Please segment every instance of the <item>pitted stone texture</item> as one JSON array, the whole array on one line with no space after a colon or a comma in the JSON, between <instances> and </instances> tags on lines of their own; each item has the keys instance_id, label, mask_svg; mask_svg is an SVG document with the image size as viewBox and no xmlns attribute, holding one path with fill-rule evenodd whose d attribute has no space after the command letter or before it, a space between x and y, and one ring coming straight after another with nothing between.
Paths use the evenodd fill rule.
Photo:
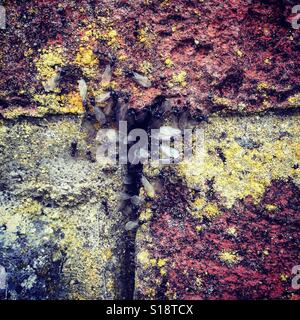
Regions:
<instances>
[{"instance_id":1,"label":"pitted stone texture","mask_svg":"<svg viewBox=\"0 0 300 320\"><path fill-rule=\"evenodd\" d=\"M0 209L0 265L5 268L7 276L7 290L0 290L1 298L16 299L109 299L121 297L120 280L122 271L121 262L123 249L122 234L123 217L119 210L120 205L118 194L122 187L123 169L116 167L107 168L100 163L90 161L86 154L88 149L86 132L81 125L82 119L68 117L63 119L24 120L16 123L8 122L1 122L0 131L1 164L0 169L1 176ZM77 140L77 151L72 156L71 143Z\"/></svg>"}]
</instances>

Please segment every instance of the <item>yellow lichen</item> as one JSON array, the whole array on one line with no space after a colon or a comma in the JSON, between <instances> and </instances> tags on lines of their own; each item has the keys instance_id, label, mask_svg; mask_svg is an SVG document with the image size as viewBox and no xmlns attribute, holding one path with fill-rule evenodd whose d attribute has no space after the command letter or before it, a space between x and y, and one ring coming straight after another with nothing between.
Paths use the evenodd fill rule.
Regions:
<instances>
[{"instance_id":1,"label":"yellow lichen","mask_svg":"<svg viewBox=\"0 0 300 320\"><path fill-rule=\"evenodd\" d=\"M160 271L160 275L163 276L167 274L167 270L165 268L161 268Z\"/></svg>"},{"instance_id":2,"label":"yellow lichen","mask_svg":"<svg viewBox=\"0 0 300 320\"><path fill-rule=\"evenodd\" d=\"M168 67L169 68L173 66L173 60L172 62L171 58L167 57L169 58L166 58L164 62L167 68Z\"/></svg>"},{"instance_id":3,"label":"yellow lichen","mask_svg":"<svg viewBox=\"0 0 300 320\"><path fill-rule=\"evenodd\" d=\"M208 217L206 218L212 219L218 216L220 213L219 209L217 205L213 203L207 203L204 197L199 197L191 204L192 214L193 216L201 220L202 220L203 216ZM197 231L201 231L203 227L199 226L199 229L197 226L196 229Z\"/></svg>"},{"instance_id":4,"label":"yellow lichen","mask_svg":"<svg viewBox=\"0 0 300 320\"><path fill-rule=\"evenodd\" d=\"M124 73L123 69L119 67L115 68L115 69L113 73L116 77L119 77L123 75Z\"/></svg>"},{"instance_id":5,"label":"yellow lichen","mask_svg":"<svg viewBox=\"0 0 300 320\"><path fill-rule=\"evenodd\" d=\"M172 76L172 80L169 84L170 87L172 87L176 84L181 86L184 87L187 85L186 79L187 75L186 71L181 71L178 73L174 73Z\"/></svg>"},{"instance_id":6,"label":"yellow lichen","mask_svg":"<svg viewBox=\"0 0 300 320\"><path fill-rule=\"evenodd\" d=\"M146 46L150 46L152 42L153 38L153 35L148 27L147 27L140 29L138 32L138 41Z\"/></svg>"},{"instance_id":7,"label":"yellow lichen","mask_svg":"<svg viewBox=\"0 0 300 320\"><path fill-rule=\"evenodd\" d=\"M230 227L226 229L226 232L228 235L235 236L237 235L237 231L235 227Z\"/></svg>"},{"instance_id":8,"label":"yellow lichen","mask_svg":"<svg viewBox=\"0 0 300 320\"><path fill-rule=\"evenodd\" d=\"M300 93L298 93L288 98L288 103L289 101L290 106L295 107L299 106L300 104Z\"/></svg>"},{"instance_id":9,"label":"yellow lichen","mask_svg":"<svg viewBox=\"0 0 300 320\"><path fill-rule=\"evenodd\" d=\"M112 25L105 17L101 17L100 19L104 27L101 29L94 23L90 24L84 28L80 30L81 35L82 34L81 38L81 42L83 42L90 45L94 43L98 40L105 40L110 47L114 48L118 48L119 46L119 41L118 34L117 30L114 29Z\"/></svg>"},{"instance_id":10,"label":"yellow lichen","mask_svg":"<svg viewBox=\"0 0 300 320\"><path fill-rule=\"evenodd\" d=\"M283 273L281 274L280 275L280 279L282 282L286 282L289 278L289 276Z\"/></svg>"},{"instance_id":11,"label":"yellow lichen","mask_svg":"<svg viewBox=\"0 0 300 320\"><path fill-rule=\"evenodd\" d=\"M212 203L208 204L203 210L204 210L204 215L209 218L211 219L219 215L220 213L217 205L216 205Z\"/></svg>"},{"instance_id":12,"label":"yellow lichen","mask_svg":"<svg viewBox=\"0 0 300 320\"><path fill-rule=\"evenodd\" d=\"M288 118L270 117L251 118L229 118L223 119L219 118L211 119L211 123L204 126L205 136L204 151L204 160L202 154L195 154L192 158L182 161L177 167L180 175L186 178L187 182L191 187L195 185L204 191L207 190L207 181L214 181L214 190L223 197L225 206L230 208L237 199L244 199L248 196L251 196L255 202L259 202L266 189L271 183L272 180L290 178L300 186L300 170L294 168L294 164L298 162L297 152L300 148L299 140L300 136L299 130L300 122L299 117ZM258 147L255 148L247 148L240 145L236 140L237 136L250 141L253 139ZM219 155L215 150L219 148L223 151L225 162L223 162ZM223 132L226 132L226 139L217 140L216 135L221 136ZM283 137L280 136L280 131L289 133Z\"/></svg>"},{"instance_id":13,"label":"yellow lichen","mask_svg":"<svg viewBox=\"0 0 300 320\"><path fill-rule=\"evenodd\" d=\"M237 254L237 253L233 251L223 250L219 255L220 260L228 264L233 264L237 263L240 259L240 258Z\"/></svg>"},{"instance_id":14,"label":"yellow lichen","mask_svg":"<svg viewBox=\"0 0 300 320\"><path fill-rule=\"evenodd\" d=\"M268 83L264 82L260 82L257 86L257 88L260 92L261 91L265 90L271 87L270 86Z\"/></svg>"},{"instance_id":15,"label":"yellow lichen","mask_svg":"<svg viewBox=\"0 0 300 320\"><path fill-rule=\"evenodd\" d=\"M113 252L112 252L111 248L107 248L103 250L102 255L102 259L105 261L111 260L113 256Z\"/></svg>"},{"instance_id":16,"label":"yellow lichen","mask_svg":"<svg viewBox=\"0 0 300 320\"><path fill-rule=\"evenodd\" d=\"M118 48L118 32L116 30L112 29L110 29L107 34L108 40L108 45L114 47Z\"/></svg>"},{"instance_id":17,"label":"yellow lichen","mask_svg":"<svg viewBox=\"0 0 300 320\"><path fill-rule=\"evenodd\" d=\"M238 48L235 52L237 56L241 58L242 56L243 58L243 52L240 50Z\"/></svg>"},{"instance_id":18,"label":"yellow lichen","mask_svg":"<svg viewBox=\"0 0 300 320\"><path fill-rule=\"evenodd\" d=\"M78 32L82 34L81 39L82 42L86 42L90 43L95 41L99 39L101 36L101 31L95 23L93 23L88 25Z\"/></svg>"},{"instance_id":19,"label":"yellow lichen","mask_svg":"<svg viewBox=\"0 0 300 320\"><path fill-rule=\"evenodd\" d=\"M232 104L231 100L227 98L223 97L215 96L212 98L212 102L217 105L231 106Z\"/></svg>"},{"instance_id":20,"label":"yellow lichen","mask_svg":"<svg viewBox=\"0 0 300 320\"><path fill-rule=\"evenodd\" d=\"M87 76L94 76L97 72L97 67L99 62L98 59L91 48L87 46L88 47L81 46L78 51L75 59L75 63L79 65Z\"/></svg>"},{"instance_id":21,"label":"yellow lichen","mask_svg":"<svg viewBox=\"0 0 300 320\"><path fill-rule=\"evenodd\" d=\"M147 222L145 221L150 221L152 217L152 212L150 208L147 209L141 212L139 217L140 221Z\"/></svg>"},{"instance_id":22,"label":"yellow lichen","mask_svg":"<svg viewBox=\"0 0 300 320\"><path fill-rule=\"evenodd\" d=\"M98 271L105 267L106 263L110 262L112 256L112 252L110 248L102 250L96 245L88 248L87 249L86 240L78 230L78 217L74 216L75 217L70 217L62 224L61 220L59 220L59 225L64 233L64 237L61 242L62 248L67 248L67 257L70 265L69 268L75 265L79 265L80 271L76 273L77 279L84 291L88 293L81 297L81 299L87 299L87 296L94 300L99 294L95 286L96 283L100 283L102 275ZM71 286L70 291L70 299L78 298L78 293L76 289ZM73 273L75 273L73 269L68 271ZM68 269L68 266L65 266L66 273ZM107 282L109 282L110 276Z\"/></svg>"},{"instance_id":23,"label":"yellow lichen","mask_svg":"<svg viewBox=\"0 0 300 320\"><path fill-rule=\"evenodd\" d=\"M34 95L33 99L39 104L37 110L40 115L43 115L47 113L65 113L82 114L85 112L82 100L80 96L79 92L70 92L66 96L62 95L62 96L52 93L50 94L38 94Z\"/></svg>"},{"instance_id":24,"label":"yellow lichen","mask_svg":"<svg viewBox=\"0 0 300 320\"><path fill-rule=\"evenodd\" d=\"M26 111L21 107L15 107L13 108L9 108L4 110L2 114L6 119L13 119L17 118L22 115L26 114ZM29 115L34 115L34 113L32 112L28 112Z\"/></svg>"},{"instance_id":25,"label":"yellow lichen","mask_svg":"<svg viewBox=\"0 0 300 320\"><path fill-rule=\"evenodd\" d=\"M41 213L42 207L42 205L38 202L34 200L30 199L26 199L22 204L15 209L16 211L14 212L19 212L19 213L36 215Z\"/></svg>"},{"instance_id":26,"label":"yellow lichen","mask_svg":"<svg viewBox=\"0 0 300 320\"><path fill-rule=\"evenodd\" d=\"M124 54L120 54L118 57L118 60L122 62L127 60L128 58L128 56L127 55L123 53Z\"/></svg>"},{"instance_id":27,"label":"yellow lichen","mask_svg":"<svg viewBox=\"0 0 300 320\"><path fill-rule=\"evenodd\" d=\"M165 266L168 260L169 259L158 259L157 265L159 266L157 267L161 267Z\"/></svg>"},{"instance_id":28,"label":"yellow lichen","mask_svg":"<svg viewBox=\"0 0 300 320\"><path fill-rule=\"evenodd\" d=\"M38 74L38 79L44 81L48 80L57 74L56 67L64 65L65 61L64 53L64 49L60 46L50 46L50 47L42 49L40 52L39 57L35 60L35 64Z\"/></svg>"},{"instance_id":29,"label":"yellow lichen","mask_svg":"<svg viewBox=\"0 0 300 320\"><path fill-rule=\"evenodd\" d=\"M89 48L84 47L80 47L76 57L76 58L75 62L81 65L89 65L97 63L97 58L94 54L92 50Z\"/></svg>"},{"instance_id":30,"label":"yellow lichen","mask_svg":"<svg viewBox=\"0 0 300 320\"><path fill-rule=\"evenodd\" d=\"M108 32L108 37L112 39L116 38L118 34L116 30L112 29Z\"/></svg>"},{"instance_id":31,"label":"yellow lichen","mask_svg":"<svg viewBox=\"0 0 300 320\"><path fill-rule=\"evenodd\" d=\"M145 61L142 62L140 66L140 70L143 74L147 75L151 73L153 70L153 66L151 62L145 60Z\"/></svg>"},{"instance_id":32,"label":"yellow lichen","mask_svg":"<svg viewBox=\"0 0 300 320\"><path fill-rule=\"evenodd\" d=\"M80 96L79 92L70 92L66 97L66 104L65 108L68 113L82 114L85 112L81 96Z\"/></svg>"},{"instance_id":33,"label":"yellow lichen","mask_svg":"<svg viewBox=\"0 0 300 320\"><path fill-rule=\"evenodd\" d=\"M149 256L149 252L147 250L143 250L138 253L137 258L138 262L144 266L145 267L149 267L151 264Z\"/></svg>"},{"instance_id":34,"label":"yellow lichen","mask_svg":"<svg viewBox=\"0 0 300 320\"><path fill-rule=\"evenodd\" d=\"M144 291L146 296L150 298L154 298L156 294L156 292L155 288L145 288Z\"/></svg>"},{"instance_id":35,"label":"yellow lichen","mask_svg":"<svg viewBox=\"0 0 300 320\"><path fill-rule=\"evenodd\" d=\"M106 288L107 288L109 292L116 292L116 283L115 279L110 277L107 281Z\"/></svg>"},{"instance_id":36,"label":"yellow lichen","mask_svg":"<svg viewBox=\"0 0 300 320\"><path fill-rule=\"evenodd\" d=\"M199 232L203 231L203 226L201 225L197 225L195 229L196 229L197 232Z\"/></svg>"},{"instance_id":37,"label":"yellow lichen","mask_svg":"<svg viewBox=\"0 0 300 320\"><path fill-rule=\"evenodd\" d=\"M36 94L33 96L33 100L37 102L39 105L38 110L42 113L47 111L48 110L54 112L59 111L61 107L62 99L62 97L53 93L49 94Z\"/></svg>"},{"instance_id":38,"label":"yellow lichen","mask_svg":"<svg viewBox=\"0 0 300 320\"><path fill-rule=\"evenodd\" d=\"M206 202L205 198L201 197L200 197L196 198L196 199L193 204L193 208L198 209L196 210L200 210L203 209L206 204Z\"/></svg>"},{"instance_id":39,"label":"yellow lichen","mask_svg":"<svg viewBox=\"0 0 300 320\"><path fill-rule=\"evenodd\" d=\"M150 262L151 266L154 266L152 267L156 266L157 262L158 261L154 258L149 260L151 261Z\"/></svg>"},{"instance_id":40,"label":"yellow lichen","mask_svg":"<svg viewBox=\"0 0 300 320\"><path fill-rule=\"evenodd\" d=\"M276 205L268 204L264 206L266 207L265 208L269 211L274 211L278 209L278 207Z\"/></svg>"},{"instance_id":41,"label":"yellow lichen","mask_svg":"<svg viewBox=\"0 0 300 320\"><path fill-rule=\"evenodd\" d=\"M34 52L32 48L29 48L28 50L24 52L24 56L26 57L31 56Z\"/></svg>"}]
</instances>

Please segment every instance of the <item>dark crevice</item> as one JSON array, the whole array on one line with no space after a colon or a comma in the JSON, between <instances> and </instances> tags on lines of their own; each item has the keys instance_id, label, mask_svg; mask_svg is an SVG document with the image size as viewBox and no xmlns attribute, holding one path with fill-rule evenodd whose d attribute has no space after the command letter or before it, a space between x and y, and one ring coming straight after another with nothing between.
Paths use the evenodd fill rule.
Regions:
<instances>
[{"instance_id":1,"label":"dark crevice","mask_svg":"<svg viewBox=\"0 0 300 320\"><path fill-rule=\"evenodd\" d=\"M167 102L168 97L159 96L153 101L152 105L148 106L141 110L129 109L126 114L127 127L128 133L135 129L143 129L148 133L149 141L148 151L151 143L150 137L151 129L157 129L161 127L166 119L173 119L180 128L184 129L191 120L199 122L208 120L201 114L191 114L187 108L178 108L174 107L170 109ZM138 229L128 231L124 230L124 253L122 259L121 284L121 299L125 299L130 300L134 299L135 293L135 279L136 267L135 263L136 249L136 234ZM144 168L141 163L135 165L128 163L126 167L127 174L131 183L124 186L124 192L130 196L139 196L139 192L142 185L141 180ZM126 222L133 221L137 221L139 217L139 207L135 205L131 204L130 200L127 200L123 210ZM174 208L174 203L180 202L185 203L186 196L185 192L180 192L185 196L182 198L177 196L171 199L169 195L174 193L168 190L167 195L162 202L167 206ZM179 209L175 213L176 217L183 217L185 213L185 209L179 205ZM165 285L163 282L160 292L160 297L163 298L165 290ZM135 142L133 142L126 147L128 151Z\"/></svg>"},{"instance_id":2,"label":"dark crevice","mask_svg":"<svg viewBox=\"0 0 300 320\"><path fill-rule=\"evenodd\" d=\"M130 300L134 299L135 283L135 273L136 269L135 262L135 250L137 229L129 231L125 230L124 237L125 246L122 264L121 282L121 298L124 299ZM164 112L162 106L165 97L158 97L151 106L147 107L142 110L129 109L127 113L126 119L128 126L128 133L135 129L144 129L149 135L152 128L156 126L163 121ZM143 172L143 164L140 163L136 164L127 163L127 176L131 179L131 184L125 185L125 192L131 196L138 196L141 186L141 180ZM128 216L128 221L134 221L138 219L139 211L139 206L131 204L129 199L128 204L130 207L129 213L124 213ZM132 144L128 144L128 151L135 142L130 143Z\"/></svg>"}]
</instances>

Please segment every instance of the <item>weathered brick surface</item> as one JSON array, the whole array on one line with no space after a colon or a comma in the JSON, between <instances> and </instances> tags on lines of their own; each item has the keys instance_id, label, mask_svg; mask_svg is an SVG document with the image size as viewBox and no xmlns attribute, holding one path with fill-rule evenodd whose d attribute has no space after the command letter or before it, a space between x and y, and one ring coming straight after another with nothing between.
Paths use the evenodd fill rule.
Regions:
<instances>
[{"instance_id":1,"label":"weathered brick surface","mask_svg":"<svg viewBox=\"0 0 300 320\"><path fill-rule=\"evenodd\" d=\"M76 95L76 83L82 76L88 83L90 99L111 87L117 94L127 96L131 107L138 108L151 105L157 97L170 98L173 106L181 108L185 106L204 114L221 109L243 112L269 109L294 107L299 104L299 60L297 56L299 49L299 30L294 30L291 25L291 9L298 1L227 1L223 2L212 0L141 1L72 1L11 1L7 3L7 30L1 30L1 78L0 82L2 114L13 117L23 113L36 115L47 112L63 113L70 112L81 113L82 109ZM55 66L66 68L57 91L52 95L45 92L42 83L52 77ZM151 79L151 87L146 88L136 83L130 75L133 70ZM101 83L101 77L108 62L114 62L111 83ZM69 105L77 101L76 108Z\"/></svg>"},{"instance_id":2,"label":"weathered brick surface","mask_svg":"<svg viewBox=\"0 0 300 320\"><path fill-rule=\"evenodd\" d=\"M141 227L137 235L137 249L136 298L149 299L299 299L299 292L292 288L292 268L299 264L299 228L300 216L299 193L299 115L289 116L266 115L262 117L243 117L211 118L209 122L203 125L205 136L205 155L203 163L198 156L176 166L158 167L149 164L144 171L151 183L156 186L157 193L153 199L148 199L140 212Z\"/></svg>"}]
</instances>

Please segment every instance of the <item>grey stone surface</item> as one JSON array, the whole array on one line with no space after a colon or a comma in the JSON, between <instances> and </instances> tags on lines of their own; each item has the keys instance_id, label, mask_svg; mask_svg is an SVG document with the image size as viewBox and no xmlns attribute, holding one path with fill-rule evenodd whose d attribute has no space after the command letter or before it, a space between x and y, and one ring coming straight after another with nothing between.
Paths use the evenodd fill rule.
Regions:
<instances>
[{"instance_id":1,"label":"grey stone surface","mask_svg":"<svg viewBox=\"0 0 300 320\"><path fill-rule=\"evenodd\" d=\"M94 162L85 154L92 147L88 143L88 132L83 128L79 117L56 117L39 120L18 120L18 122L0 122L0 264L6 271L6 290L0 289L1 298L16 299L112 299L120 296L120 280L123 245L122 240L125 221L121 213L118 195L122 188L123 169L119 167L107 166L98 162ZM71 146L73 141L73 153Z\"/></svg>"}]
</instances>

